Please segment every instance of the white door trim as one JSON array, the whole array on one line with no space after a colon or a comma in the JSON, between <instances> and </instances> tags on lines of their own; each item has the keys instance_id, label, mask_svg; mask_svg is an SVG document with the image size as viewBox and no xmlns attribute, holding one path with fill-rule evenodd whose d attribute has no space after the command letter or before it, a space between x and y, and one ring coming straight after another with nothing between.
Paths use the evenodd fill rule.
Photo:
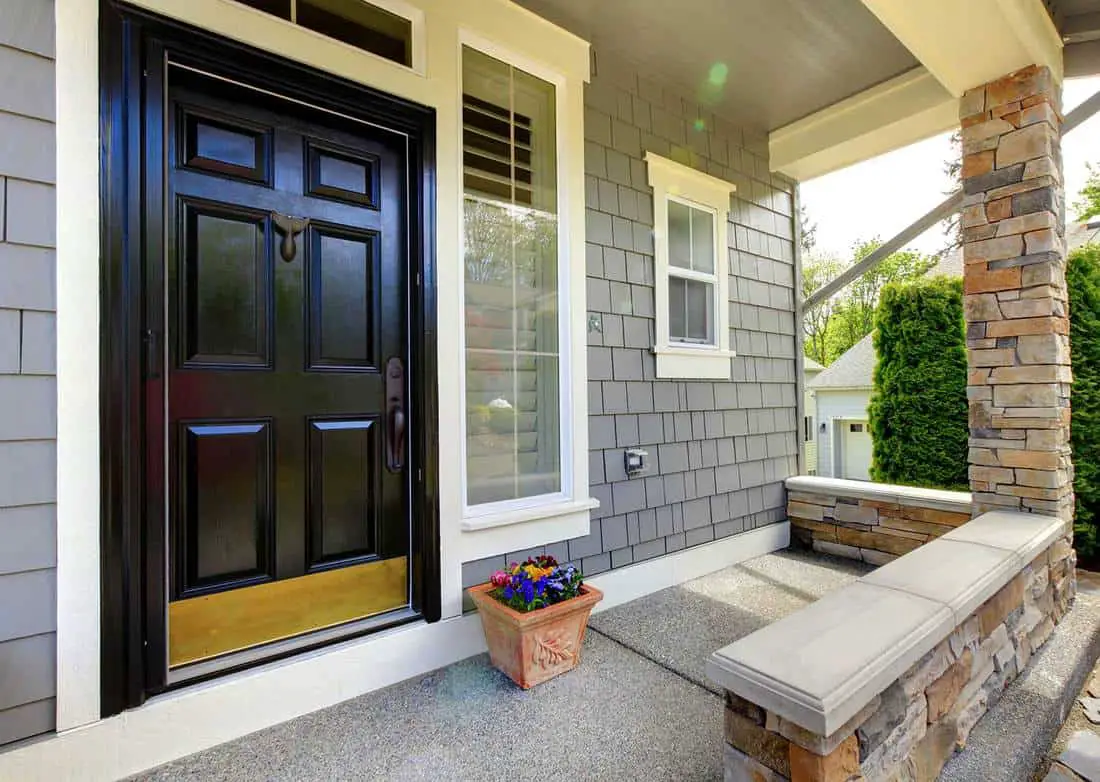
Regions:
<instances>
[{"instance_id":1,"label":"white door trim","mask_svg":"<svg viewBox=\"0 0 1100 782\"><path fill-rule=\"evenodd\" d=\"M100 496L99 301L100 281L98 0L56 0L56 138L57 172L56 197L57 243L56 257L57 381L57 728L62 731L100 718L100 551L101 509Z\"/></svg>"}]
</instances>

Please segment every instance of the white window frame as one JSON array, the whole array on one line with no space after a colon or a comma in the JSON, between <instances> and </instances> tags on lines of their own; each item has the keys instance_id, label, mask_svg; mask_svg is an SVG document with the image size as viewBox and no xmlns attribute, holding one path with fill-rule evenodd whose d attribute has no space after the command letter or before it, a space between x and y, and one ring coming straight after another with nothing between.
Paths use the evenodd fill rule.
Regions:
<instances>
[{"instance_id":1,"label":"white window frame","mask_svg":"<svg viewBox=\"0 0 1100 782\"><path fill-rule=\"evenodd\" d=\"M656 357L656 377L661 378L704 379L729 379L734 355L729 343L728 238L729 198L736 189L735 185L647 151L645 158L649 183L653 190L654 205L656 342L653 351ZM714 213L714 275L671 266L669 260L668 204L669 200ZM714 341L710 344L673 341L670 336L669 311L669 276L698 280L713 284Z\"/></svg>"},{"instance_id":2,"label":"white window frame","mask_svg":"<svg viewBox=\"0 0 1100 782\"><path fill-rule=\"evenodd\" d=\"M461 454L462 528L467 532L502 526L580 516L587 528L588 511L599 504L588 495L587 452L587 380L584 330L575 325L584 320L583 183L583 127L583 122L576 120L576 101L584 86L562 73L468 29L460 28L457 69L459 84L456 98L459 117L459 183L463 182L461 133L463 50L468 47L555 86L556 201L558 224L558 346L560 491L535 496L471 505L468 500L466 414L461 415ZM459 380L463 411L466 398L466 336L464 318L462 324ZM464 214L460 213L459 258L465 260ZM460 274L460 299L465 307L465 274Z\"/></svg>"}]
</instances>

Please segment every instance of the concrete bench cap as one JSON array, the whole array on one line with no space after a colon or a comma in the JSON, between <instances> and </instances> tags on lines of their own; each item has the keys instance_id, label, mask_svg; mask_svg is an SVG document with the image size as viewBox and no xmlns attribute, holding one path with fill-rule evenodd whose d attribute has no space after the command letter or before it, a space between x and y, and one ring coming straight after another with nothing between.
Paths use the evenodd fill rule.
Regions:
<instances>
[{"instance_id":1,"label":"concrete bench cap","mask_svg":"<svg viewBox=\"0 0 1100 782\"><path fill-rule=\"evenodd\" d=\"M707 662L707 675L720 686L824 738L833 734L945 638L1037 556L1067 532L1067 521L1052 517L1010 512L992 512L981 516L798 611L713 653Z\"/></svg>"},{"instance_id":2,"label":"concrete bench cap","mask_svg":"<svg viewBox=\"0 0 1100 782\"><path fill-rule=\"evenodd\" d=\"M865 499L968 513L971 507L972 497L970 493L887 484L819 476L793 476L785 480L787 490L832 497Z\"/></svg>"}]
</instances>

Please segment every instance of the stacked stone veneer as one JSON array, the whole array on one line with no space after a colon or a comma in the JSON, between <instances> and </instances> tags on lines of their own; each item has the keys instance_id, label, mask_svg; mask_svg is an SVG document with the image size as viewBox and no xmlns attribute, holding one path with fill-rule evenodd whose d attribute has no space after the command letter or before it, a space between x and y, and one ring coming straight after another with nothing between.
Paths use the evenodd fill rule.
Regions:
<instances>
[{"instance_id":1,"label":"stacked stone veneer","mask_svg":"<svg viewBox=\"0 0 1100 782\"><path fill-rule=\"evenodd\" d=\"M819 736L734 694L727 692L725 716L725 782L778 782L844 782L851 779L869 782L930 782L937 778L949 757L964 746L972 728L1022 671L1067 611L1075 592L1075 558L1068 538L1060 538L952 632L831 736Z\"/></svg>"},{"instance_id":2,"label":"stacked stone veneer","mask_svg":"<svg viewBox=\"0 0 1100 782\"><path fill-rule=\"evenodd\" d=\"M799 476L788 480L788 514L793 542L820 552L860 560L876 565L884 564L969 521L971 498L968 493L927 490L881 484L858 483L833 479Z\"/></svg>"},{"instance_id":3,"label":"stacked stone veneer","mask_svg":"<svg viewBox=\"0 0 1100 782\"><path fill-rule=\"evenodd\" d=\"M960 104L965 199L963 215L970 414L970 479L976 515L991 509L1025 510L1072 518L1073 503L1069 435L1071 376L1065 274L1064 203L1060 149L1060 92L1048 69L1032 66L966 93Z\"/></svg>"}]
</instances>

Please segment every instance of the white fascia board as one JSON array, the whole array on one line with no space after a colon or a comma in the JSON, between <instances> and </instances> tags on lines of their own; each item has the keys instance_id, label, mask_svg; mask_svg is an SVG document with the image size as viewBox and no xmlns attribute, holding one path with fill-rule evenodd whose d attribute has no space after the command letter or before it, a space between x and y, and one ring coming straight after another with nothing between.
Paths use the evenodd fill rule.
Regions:
<instances>
[{"instance_id":1,"label":"white fascia board","mask_svg":"<svg viewBox=\"0 0 1100 782\"><path fill-rule=\"evenodd\" d=\"M817 177L925 139L955 127L958 122L958 102L926 68L918 67L772 132L768 137L771 168L801 182Z\"/></svg>"},{"instance_id":2,"label":"white fascia board","mask_svg":"<svg viewBox=\"0 0 1100 782\"><path fill-rule=\"evenodd\" d=\"M1062 76L1061 39L1041 0L920 0L862 0L864 4L954 96L958 97L968 90L1032 64L1049 66L1058 81Z\"/></svg>"}]
</instances>

